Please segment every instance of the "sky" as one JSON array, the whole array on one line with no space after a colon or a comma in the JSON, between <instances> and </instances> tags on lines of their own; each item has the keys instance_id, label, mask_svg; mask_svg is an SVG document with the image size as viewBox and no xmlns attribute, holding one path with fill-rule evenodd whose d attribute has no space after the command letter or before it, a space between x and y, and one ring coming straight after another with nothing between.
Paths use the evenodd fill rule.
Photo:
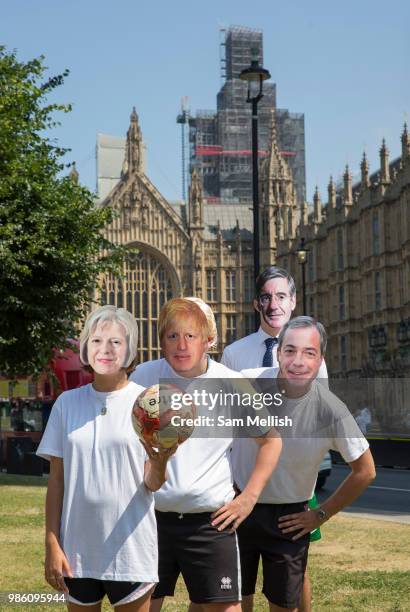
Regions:
<instances>
[{"instance_id":1,"label":"sky","mask_svg":"<svg viewBox=\"0 0 410 612\"><path fill-rule=\"evenodd\" d=\"M60 145L71 149L66 161L76 161L81 181L95 191L96 181L95 147L97 132L125 137L132 107L136 107L147 151L147 174L166 199L181 199L181 158L180 127L176 123L182 97L187 96L191 111L216 108L216 95L221 85L220 56L221 28L237 25L263 29L264 39L264 64L276 82L278 107L305 113L307 198L311 202L316 184L326 202L329 175L339 180L347 163L356 178L362 154L366 150L371 172L379 169L379 148L384 137L393 159L401 153L400 137L405 120L410 121L409 35L410 3L406 0L346 0L342 3L319 0L260 0L256 3L242 0L208 0L202 3L185 0L143 2L136 0L15 0L1 3L0 42L10 49L16 49L19 60L28 60L43 54L51 76L69 68L70 75L51 100L74 105L72 113L61 116L62 126L53 132Z\"/></svg>"}]
</instances>

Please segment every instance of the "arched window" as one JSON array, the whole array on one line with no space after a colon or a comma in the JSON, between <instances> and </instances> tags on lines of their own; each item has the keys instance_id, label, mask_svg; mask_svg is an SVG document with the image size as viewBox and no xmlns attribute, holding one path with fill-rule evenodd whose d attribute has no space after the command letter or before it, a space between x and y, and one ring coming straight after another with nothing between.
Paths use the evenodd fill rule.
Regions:
<instances>
[{"instance_id":1,"label":"arched window","mask_svg":"<svg viewBox=\"0 0 410 612\"><path fill-rule=\"evenodd\" d=\"M101 306L103 306L107 304L107 289L106 284L107 283L103 282L100 292L100 300Z\"/></svg>"},{"instance_id":2,"label":"arched window","mask_svg":"<svg viewBox=\"0 0 410 612\"><path fill-rule=\"evenodd\" d=\"M126 308L129 312L133 312L132 297L132 293L129 291L127 291L126 296Z\"/></svg>"},{"instance_id":3,"label":"arched window","mask_svg":"<svg viewBox=\"0 0 410 612\"><path fill-rule=\"evenodd\" d=\"M123 307L123 285L121 280L118 280L117 291L117 307Z\"/></svg>"},{"instance_id":4,"label":"arched window","mask_svg":"<svg viewBox=\"0 0 410 612\"><path fill-rule=\"evenodd\" d=\"M379 216L378 211L374 211L372 217L372 227L373 249L373 255L379 255L380 253L380 229Z\"/></svg>"},{"instance_id":5,"label":"arched window","mask_svg":"<svg viewBox=\"0 0 410 612\"><path fill-rule=\"evenodd\" d=\"M137 321L139 330L138 351L138 361L141 363L147 360L161 358L159 340L157 336L157 324L160 311L164 304L173 297L172 283L170 274L163 264L151 254L140 251L138 254L130 254L125 263L120 279L108 274L101 286L101 302L105 294L105 303L109 298L109 303L120 307L124 307L124 298L126 308L133 314Z\"/></svg>"}]
</instances>

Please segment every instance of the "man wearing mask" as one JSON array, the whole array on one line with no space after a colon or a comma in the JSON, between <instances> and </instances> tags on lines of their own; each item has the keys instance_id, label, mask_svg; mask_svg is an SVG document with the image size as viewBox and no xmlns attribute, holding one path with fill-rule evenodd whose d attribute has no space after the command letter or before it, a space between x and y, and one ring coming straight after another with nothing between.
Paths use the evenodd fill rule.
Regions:
<instances>
[{"instance_id":1,"label":"man wearing mask","mask_svg":"<svg viewBox=\"0 0 410 612\"><path fill-rule=\"evenodd\" d=\"M289 320L279 334L277 351L279 368L245 370L243 373L260 385L267 385L271 392L280 391L284 399L283 411L291 417L292 425L288 432L281 430L283 447L279 463L253 510L238 529L242 571L243 612L252 612L259 561L262 557L263 571L263 592L268 600L270 612L295 612L300 609L302 585L307 562L310 533L356 499L375 477L375 468L368 444L347 407L317 379L325 355L327 338L323 326L310 317L302 316ZM316 509L308 509L307 502L312 496L321 459L331 449L339 452L351 468L351 472L334 493ZM236 439L232 455L235 480L240 491L245 481L256 449L252 439Z\"/></svg>"},{"instance_id":2,"label":"man wearing mask","mask_svg":"<svg viewBox=\"0 0 410 612\"><path fill-rule=\"evenodd\" d=\"M221 363L233 370L238 371L249 368L266 367L278 367L277 350L278 336L282 328L289 320L296 305L296 289L294 280L286 270L275 266L269 266L258 277L256 281L254 307L260 314L260 326L257 332L250 334L226 347L223 352ZM318 378L327 378L327 370L324 360L319 371Z\"/></svg>"},{"instance_id":3,"label":"man wearing mask","mask_svg":"<svg viewBox=\"0 0 410 612\"><path fill-rule=\"evenodd\" d=\"M250 368L265 367L278 367L277 352L278 335L285 324L289 321L296 306L296 287L293 277L285 270L275 266L268 266L258 277L256 281L254 307L260 314L260 326L257 332L251 334L233 343L225 348L221 359L221 363L233 370L240 371ZM301 612L311 612L311 586L307 570L303 587ZM328 375L325 361L323 360L318 373L318 378L327 379ZM320 539L320 528L312 536L312 540ZM314 495L309 505L314 507L317 503Z\"/></svg>"}]
</instances>

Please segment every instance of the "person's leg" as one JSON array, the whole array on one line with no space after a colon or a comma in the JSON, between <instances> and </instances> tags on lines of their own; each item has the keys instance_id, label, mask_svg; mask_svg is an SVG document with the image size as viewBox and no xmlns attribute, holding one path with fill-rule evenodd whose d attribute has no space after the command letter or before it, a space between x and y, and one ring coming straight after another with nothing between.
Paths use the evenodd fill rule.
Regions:
<instances>
[{"instance_id":1,"label":"person's leg","mask_svg":"<svg viewBox=\"0 0 410 612\"><path fill-rule=\"evenodd\" d=\"M225 603L216 603L202 604L202 612L241 612L241 602L227 602Z\"/></svg>"},{"instance_id":2,"label":"person's leg","mask_svg":"<svg viewBox=\"0 0 410 612\"><path fill-rule=\"evenodd\" d=\"M239 612L242 610L240 602L232 603L224 603L220 604L216 603L206 604L197 604L192 602L191 601L187 612Z\"/></svg>"},{"instance_id":3,"label":"person's leg","mask_svg":"<svg viewBox=\"0 0 410 612\"><path fill-rule=\"evenodd\" d=\"M158 539L158 572L159 580L151 597L150 612L160 612L166 596L173 596L176 584L180 571L178 559L180 521L177 517L177 513L169 513L156 511Z\"/></svg>"},{"instance_id":4,"label":"person's leg","mask_svg":"<svg viewBox=\"0 0 410 612\"><path fill-rule=\"evenodd\" d=\"M256 586L258 570L260 558L260 550L258 538L258 534L260 530L261 513L263 513L263 508L257 504L252 512L240 526L237 532L240 554L241 572L242 612L253 612L253 603Z\"/></svg>"},{"instance_id":5,"label":"person's leg","mask_svg":"<svg viewBox=\"0 0 410 612\"><path fill-rule=\"evenodd\" d=\"M254 595L243 596L242 605L242 612L253 612L253 603ZM295 608L291 609L278 606L268 601L269 607L269 612L295 612L299 609Z\"/></svg>"},{"instance_id":6,"label":"person's leg","mask_svg":"<svg viewBox=\"0 0 410 612\"><path fill-rule=\"evenodd\" d=\"M152 597L150 604L150 609L149 607L150 612L160 612L164 601L164 597L160 597L153 599Z\"/></svg>"},{"instance_id":7,"label":"person's leg","mask_svg":"<svg viewBox=\"0 0 410 612\"><path fill-rule=\"evenodd\" d=\"M71 578L67 577L64 579L69 590L67 605L69 612L100 612L103 598L104 598L104 589L102 581L96 579L84 578Z\"/></svg>"},{"instance_id":8,"label":"person's leg","mask_svg":"<svg viewBox=\"0 0 410 612\"><path fill-rule=\"evenodd\" d=\"M269 612L295 612L299 609L302 593L307 556L308 540L305 544L306 548L298 550L295 548L285 546L285 550L279 544L274 554L269 554L268 559L266 554L262 553L263 575L263 587L262 591L269 602Z\"/></svg>"},{"instance_id":9,"label":"person's leg","mask_svg":"<svg viewBox=\"0 0 410 612\"><path fill-rule=\"evenodd\" d=\"M307 569L306 570L304 578L300 608L300 612L311 612L312 606L312 591L311 584ZM310 533L310 542L314 542L320 540L322 537L320 526ZM315 492L312 497L308 503L308 507L313 510L319 507L319 506Z\"/></svg>"},{"instance_id":10,"label":"person's leg","mask_svg":"<svg viewBox=\"0 0 410 612\"><path fill-rule=\"evenodd\" d=\"M150 589L149 591L137 599L129 603L121 604L114 606L115 610L119 612L149 612L150 608L150 602L153 589Z\"/></svg>"},{"instance_id":11,"label":"person's leg","mask_svg":"<svg viewBox=\"0 0 410 612\"><path fill-rule=\"evenodd\" d=\"M299 608L300 612L311 612L312 593L310 579L306 568L303 585L302 591L301 604Z\"/></svg>"},{"instance_id":12,"label":"person's leg","mask_svg":"<svg viewBox=\"0 0 410 612\"><path fill-rule=\"evenodd\" d=\"M219 612L240 610L240 565L238 544L236 534L225 531L221 532L211 525L211 513L201 513L199 514L186 515L179 521L181 532L181 539L178 554L178 560L191 602L189 609L192 612Z\"/></svg>"},{"instance_id":13,"label":"person's leg","mask_svg":"<svg viewBox=\"0 0 410 612\"><path fill-rule=\"evenodd\" d=\"M229 603L219 603L201 604L197 604L192 602L191 601L187 612L237 612L243 610L240 602Z\"/></svg>"},{"instance_id":14,"label":"person's leg","mask_svg":"<svg viewBox=\"0 0 410 612\"><path fill-rule=\"evenodd\" d=\"M279 517L290 513L303 511L305 503L271 505L273 506L269 509L270 520L266 519L262 522L265 536L261 548L263 575L263 586L262 591L269 603L269 612L290 612L298 610L300 605L303 582L306 569L309 541L309 534L295 541L287 534L283 534L278 525Z\"/></svg>"},{"instance_id":15,"label":"person's leg","mask_svg":"<svg viewBox=\"0 0 410 612\"><path fill-rule=\"evenodd\" d=\"M67 602L67 608L69 612L100 612L101 610L101 602L99 602L93 605L82 605L70 602Z\"/></svg>"},{"instance_id":16,"label":"person's leg","mask_svg":"<svg viewBox=\"0 0 410 612\"><path fill-rule=\"evenodd\" d=\"M254 595L243 595L242 602L242 612L253 612L253 607Z\"/></svg>"}]
</instances>

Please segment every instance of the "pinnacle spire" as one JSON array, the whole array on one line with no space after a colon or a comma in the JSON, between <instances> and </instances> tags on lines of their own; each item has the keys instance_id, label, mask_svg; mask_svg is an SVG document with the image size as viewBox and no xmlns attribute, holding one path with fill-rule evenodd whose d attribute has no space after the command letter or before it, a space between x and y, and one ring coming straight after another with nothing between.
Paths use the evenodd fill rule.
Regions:
<instances>
[{"instance_id":1,"label":"pinnacle spire","mask_svg":"<svg viewBox=\"0 0 410 612\"><path fill-rule=\"evenodd\" d=\"M352 178L351 173L350 173L348 164L346 164L345 172L343 176L343 181L344 185L343 190L343 202L345 205L349 205L353 203L352 186Z\"/></svg>"},{"instance_id":2,"label":"pinnacle spire","mask_svg":"<svg viewBox=\"0 0 410 612\"><path fill-rule=\"evenodd\" d=\"M201 180L198 172L196 168L194 168L191 174L191 181L189 187L189 222L191 225L198 226L202 225L203 219L203 189Z\"/></svg>"},{"instance_id":3,"label":"pinnacle spire","mask_svg":"<svg viewBox=\"0 0 410 612\"><path fill-rule=\"evenodd\" d=\"M361 184L362 188L364 188L368 187L370 183L369 176L369 166L366 154L367 153L363 152L363 155L360 167L361 167Z\"/></svg>"},{"instance_id":4,"label":"pinnacle spire","mask_svg":"<svg viewBox=\"0 0 410 612\"><path fill-rule=\"evenodd\" d=\"M216 229L216 237L220 250L222 247L222 234L220 221L218 218Z\"/></svg>"},{"instance_id":5,"label":"pinnacle spire","mask_svg":"<svg viewBox=\"0 0 410 612\"><path fill-rule=\"evenodd\" d=\"M271 146L277 145L277 140L276 119L276 111L274 107L272 107L271 110L271 115L270 136L270 142Z\"/></svg>"},{"instance_id":6,"label":"pinnacle spire","mask_svg":"<svg viewBox=\"0 0 410 612\"><path fill-rule=\"evenodd\" d=\"M314 221L319 224L322 220L322 204L318 186L316 185L315 191L313 199L314 205Z\"/></svg>"},{"instance_id":7,"label":"pinnacle spire","mask_svg":"<svg viewBox=\"0 0 410 612\"><path fill-rule=\"evenodd\" d=\"M330 208L336 208L336 190L332 175L331 174L328 186L328 204Z\"/></svg>"},{"instance_id":8,"label":"pinnacle spire","mask_svg":"<svg viewBox=\"0 0 410 612\"><path fill-rule=\"evenodd\" d=\"M202 200L202 185L200 177L198 172L196 168L194 168L191 174L191 180L189 188L189 199L191 202Z\"/></svg>"},{"instance_id":9,"label":"pinnacle spire","mask_svg":"<svg viewBox=\"0 0 410 612\"><path fill-rule=\"evenodd\" d=\"M404 123L403 131L401 136L402 150L402 159L403 163L406 159L410 158L410 136L408 132L408 129L407 122Z\"/></svg>"},{"instance_id":10,"label":"pinnacle spire","mask_svg":"<svg viewBox=\"0 0 410 612\"><path fill-rule=\"evenodd\" d=\"M281 155L278 144L276 124L276 112L273 107L271 110L270 145L269 150L269 170L270 178L283 178L290 179L291 177L288 165Z\"/></svg>"},{"instance_id":11,"label":"pinnacle spire","mask_svg":"<svg viewBox=\"0 0 410 612\"><path fill-rule=\"evenodd\" d=\"M292 205L296 205L296 199L292 173L286 161L281 155L277 138L276 123L275 119L276 115L275 111L272 107L271 112L270 143L267 158L262 162L261 169L261 192L264 196L264 200L267 204L275 206Z\"/></svg>"},{"instance_id":12,"label":"pinnacle spire","mask_svg":"<svg viewBox=\"0 0 410 612\"><path fill-rule=\"evenodd\" d=\"M139 124L138 117L135 107L134 106L130 116L130 125L127 132L126 151L123 165L122 174L131 174L141 172L142 168L142 135Z\"/></svg>"},{"instance_id":13,"label":"pinnacle spire","mask_svg":"<svg viewBox=\"0 0 410 612\"><path fill-rule=\"evenodd\" d=\"M382 144L380 150L380 165L381 181L385 183L390 181L389 157L389 151L386 145L385 139L383 137Z\"/></svg>"},{"instance_id":14,"label":"pinnacle spire","mask_svg":"<svg viewBox=\"0 0 410 612\"><path fill-rule=\"evenodd\" d=\"M308 225L308 206L306 201L304 201L301 206L301 225L304 226Z\"/></svg>"}]
</instances>

